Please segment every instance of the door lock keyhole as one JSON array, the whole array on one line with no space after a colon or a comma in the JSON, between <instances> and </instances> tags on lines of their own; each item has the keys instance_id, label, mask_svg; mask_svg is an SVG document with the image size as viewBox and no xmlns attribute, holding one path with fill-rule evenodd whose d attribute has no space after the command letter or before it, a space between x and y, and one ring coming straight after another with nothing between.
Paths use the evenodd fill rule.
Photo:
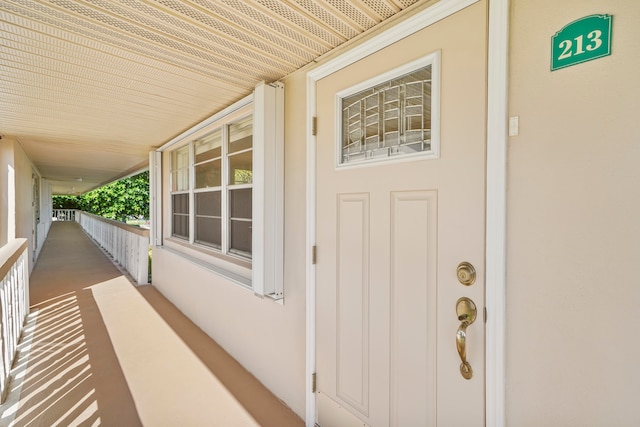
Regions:
<instances>
[{"instance_id":1,"label":"door lock keyhole","mask_svg":"<svg viewBox=\"0 0 640 427\"><path fill-rule=\"evenodd\" d=\"M465 262L461 262L457 268L457 277L460 283L466 286L470 286L475 282L476 278L476 271L472 264Z\"/></svg>"}]
</instances>

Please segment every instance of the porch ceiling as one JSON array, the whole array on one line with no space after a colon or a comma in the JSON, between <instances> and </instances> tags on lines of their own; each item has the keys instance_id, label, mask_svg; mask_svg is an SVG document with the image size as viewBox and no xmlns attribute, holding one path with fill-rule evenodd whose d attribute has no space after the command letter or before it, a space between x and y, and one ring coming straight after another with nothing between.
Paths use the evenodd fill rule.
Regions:
<instances>
[{"instance_id":1,"label":"porch ceiling","mask_svg":"<svg viewBox=\"0 0 640 427\"><path fill-rule=\"evenodd\" d=\"M354 38L408 7L425 0L17 0L0 0L0 135L18 140L43 177L52 181L54 194L82 193L146 167L149 152L200 121L250 93L258 82L278 80L345 42Z\"/></svg>"}]
</instances>

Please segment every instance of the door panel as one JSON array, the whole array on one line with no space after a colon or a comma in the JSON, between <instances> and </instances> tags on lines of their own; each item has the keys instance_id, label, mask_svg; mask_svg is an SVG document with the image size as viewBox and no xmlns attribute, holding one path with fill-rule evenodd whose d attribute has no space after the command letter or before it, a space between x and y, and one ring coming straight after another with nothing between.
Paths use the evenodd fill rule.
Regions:
<instances>
[{"instance_id":1,"label":"door panel","mask_svg":"<svg viewBox=\"0 0 640 427\"><path fill-rule=\"evenodd\" d=\"M337 290L336 301L337 328L336 343L337 360L336 373L336 391L338 396L366 416L369 400L368 352L369 348L369 233L369 194L338 194L337 233L337 277L336 286Z\"/></svg>"},{"instance_id":2,"label":"door panel","mask_svg":"<svg viewBox=\"0 0 640 427\"><path fill-rule=\"evenodd\" d=\"M436 335L436 297L437 193L433 191L391 192L390 293L390 397L391 425L435 425L436 363L435 343Z\"/></svg>"},{"instance_id":3,"label":"door panel","mask_svg":"<svg viewBox=\"0 0 640 427\"><path fill-rule=\"evenodd\" d=\"M393 426L484 426L484 325L481 318L467 328L467 358L475 371L471 380L462 379L455 335L460 324L456 312L456 301L463 296L473 299L480 312L484 306L484 215L486 84L486 2L479 2L317 82L317 240L318 252L316 268L318 424L322 427L348 425ZM390 161L350 168L336 167L337 93L436 51L440 51L440 158L398 162ZM473 264L477 271L476 283L467 287L459 283L455 267L464 260Z\"/></svg>"}]
</instances>

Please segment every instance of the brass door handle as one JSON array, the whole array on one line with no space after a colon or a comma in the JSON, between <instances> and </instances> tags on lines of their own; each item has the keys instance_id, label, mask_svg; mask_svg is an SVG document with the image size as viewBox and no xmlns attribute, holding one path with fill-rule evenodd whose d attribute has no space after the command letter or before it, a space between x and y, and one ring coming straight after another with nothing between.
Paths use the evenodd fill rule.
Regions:
<instances>
[{"instance_id":1,"label":"brass door handle","mask_svg":"<svg viewBox=\"0 0 640 427\"><path fill-rule=\"evenodd\" d=\"M466 358L466 333L467 327L475 321L477 314L476 304L470 299L462 296L456 303L456 311L458 319L461 323L456 334L456 347L461 360L460 371L462 376L466 379L471 379L473 375L473 371L469 363Z\"/></svg>"}]
</instances>

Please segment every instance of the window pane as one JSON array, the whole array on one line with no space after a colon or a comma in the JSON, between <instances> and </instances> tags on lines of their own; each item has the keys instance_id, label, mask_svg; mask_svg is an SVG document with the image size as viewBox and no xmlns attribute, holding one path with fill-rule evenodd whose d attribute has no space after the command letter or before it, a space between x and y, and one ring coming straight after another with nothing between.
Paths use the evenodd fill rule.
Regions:
<instances>
[{"instance_id":1,"label":"window pane","mask_svg":"<svg viewBox=\"0 0 640 427\"><path fill-rule=\"evenodd\" d=\"M189 210L189 194L172 194L172 199L173 213L187 214L188 216Z\"/></svg>"},{"instance_id":2,"label":"window pane","mask_svg":"<svg viewBox=\"0 0 640 427\"><path fill-rule=\"evenodd\" d=\"M252 169L253 151L248 151L238 154L229 157L229 185L242 184L252 184Z\"/></svg>"},{"instance_id":3,"label":"window pane","mask_svg":"<svg viewBox=\"0 0 640 427\"><path fill-rule=\"evenodd\" d=\"M172 233L173 236L181 237L187 239L189 238L189 232L188 215L174 214L172 226L173 226Z\"/></svg>"},{"instance_id":4,"label":"window pane","mask_svg":"<svg viewBox=\"0 0 640 427\"><path fill-rule=\"evenodd\" d=\"M172 170L176 170L188 167L188 163L189 147L185 145L184 147L177 149L172 152Z\"/></svg>"},{"instance_id":5,"label":"window pane","mask_svg":"<svg viewBox=\"0 0 640 427\"><path fill-rule=\"evenodd\" d=\"M248 117L240 121L229 126L229 153L233 153L239 151L251 148L252 146L252 136L253 132L252 125L252 117Z\"/></svg>"},{"instance_id":6,"label":"window pane","mask_svg":"<svg viewBox=\"0 0 640 427\"><path fill-rule=\"evenodd\" d=\"M221 128L195 142L195 163L199 163L211 159L216 158L221 156L222 134Z\"/></svg>"},{"instance_id":7,"label":"window pane","mask_svg":"<svg viewBox=\"0 0 640 427\"><path fill-rule=\"evenodd\" d=\"M232 190L229 192L230 200L230 215L232 219L252 219L252 188L247 189Z\"/></svg>"},{"instance_id":8,"label":"window pane","mask_svg":"<svg viewBox=\"0 0 640 427\"><path fill-rule=\"evenodd\" d=\"M196 213L195 224L195 241L201 243L218 248L221 247L221 191L207 191L195 194L195 209Z\"/></svg>"},{"instance_id":9,"label":"window pane","mask_svg":"<svg viewBox=\"0 0 640 427\"><path fill-rule=\"evenodd\" d=\"M196 215L215 216L221 216L221 191L208 191L206 192L195 193L195 203Z\"/></svg>"},{"instance_id":10,"label":"window pane","mask_svg":"<svg viewBox=\"0 0 640 427\"><path fill-rule=\"evenodd\" d=\"M176 150L171 153L172 191L184 191L189 189L188 171L189 155L189 146L186 146Z\"/></svg>"},{"instance_id":11,"label":"window pane","mask_svg":"<svg viewBox=\"0 0 640 427\"><path fill-rule=\"evenodd\" d=\"M172 221L172 235L185 238L189 237L189 194L176 194L172 196L172 212L173 216Z\"/></svg>"},{"instance_id":12,"label":"window pane","mask_svg":"<svg viewBox=\"0 0 640 427\"><path fill-rule=\"evenodd\" d=\"M221 245L221 218L201 217L196 217L195 229L195 242L201 243L220 249Z\"/></svg>"},{"instance_id":13,"label":"window pane","mask_svg":"<svg viewBox=\"0 0 640 427\"><path fill-rule=\"evenodd\" d=\"M230 251L244 255L250 255L252 248L251 244L252 234L252 188L233 190L229 191L230 217Z\"/></svg>"},{"instance_id":14,"label":"window pane","mask_svg":"<svg viewBox=\"0 0 640 427\"><path fill-rule=\"evenodd\" d=\"M172 172L172 191L184 191L188 190L189 186L188 173L188 169L183 169Z\"/></svg>"},{"instance_id":15,"label":"window pane","mask_svg":"<svg viewBox=\"0 0 640 427\"><path fill-rule=\"evenodd\" d=\"M200 188L219 187L221 184L221 160L219 159L197 165L195 168L195 174L196 188Z\"/></svg>"},{"instance_id":16,"label":"window pane","mask_svg":"<svg viewBox=\"0 0 640 427\"><path fill-rule=\"evenodd\" d=\"M232 252L251 255L252 247L252 223L249 221L241 221L231 220L230 241L230 251Z\"/></svg>"}]
</instances>

